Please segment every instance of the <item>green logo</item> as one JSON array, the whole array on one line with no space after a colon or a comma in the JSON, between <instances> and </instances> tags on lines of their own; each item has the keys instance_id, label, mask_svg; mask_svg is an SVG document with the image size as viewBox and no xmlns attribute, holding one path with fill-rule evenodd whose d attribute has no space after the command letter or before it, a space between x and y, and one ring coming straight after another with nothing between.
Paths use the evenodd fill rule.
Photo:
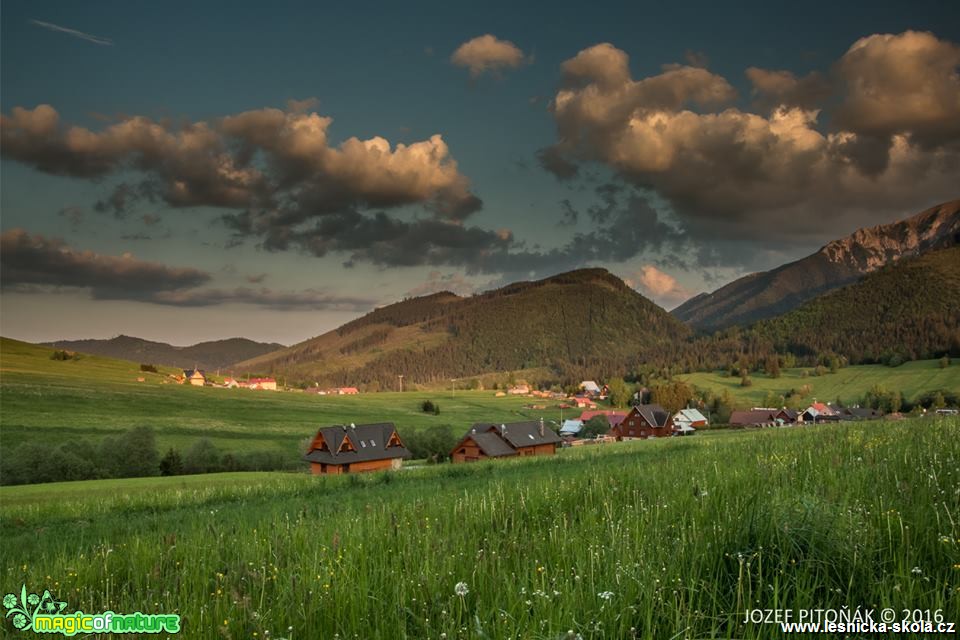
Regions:
<instances>
[{"instance_id":1,"label":"green logo","mask_svg":"<svg viewBox=\"0 0 960 640\"><path fill-rule=\"evenodd\" d=\"M138 612L130 614L121 614L110 611L97 614L86 614L80 611L70 614L62 614L68 603L59 601L46 589L42 595L27 592L25 585L22 585L19 596L13 593L6 594L3 598L3 605L7 611L4 618L10 619L15 628L22 631L32 631L42 634L59 634L71 636L81 633L178 633L180 629L180 616L175 614L145 614Z\"/></svg>"}]
</instances>

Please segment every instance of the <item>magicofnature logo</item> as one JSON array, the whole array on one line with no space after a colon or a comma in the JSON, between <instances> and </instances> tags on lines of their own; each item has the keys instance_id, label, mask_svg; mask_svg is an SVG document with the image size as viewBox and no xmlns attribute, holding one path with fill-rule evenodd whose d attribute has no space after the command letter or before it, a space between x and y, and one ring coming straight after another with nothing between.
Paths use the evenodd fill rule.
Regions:
<instances>
[{"instance_id":1,"label":"magicofnature logo","mask_svg":"<svg viewBox=\"0 0 960 640\"><path fill-rule=\"evenodd\" d=\"M3 606L7 609L6 616L17 630L72 636L78 633L178 633L180 629L180 616L175 614L144 614L140 612L121 614L110 611L96 614L87 614L81 611L69 614L63 613L68 603L56 599L48 590L44 590L42 595L27 592L26 586L22 585L19 596L13 593L6 594L3 598Z\"/></svg>"}]
</instances>

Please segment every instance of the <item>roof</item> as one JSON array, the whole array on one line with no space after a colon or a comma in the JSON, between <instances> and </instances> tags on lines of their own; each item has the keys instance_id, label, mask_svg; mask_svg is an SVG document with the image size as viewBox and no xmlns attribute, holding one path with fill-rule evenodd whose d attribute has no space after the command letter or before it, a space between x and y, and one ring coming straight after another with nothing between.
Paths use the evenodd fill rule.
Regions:
<instances>
[{"instance_id":1,"label":"roof","mask_svg":"<svg viewBox=\"0 0 960 640\"><path fill-rule=\"evenodd\" d=\"M275 382L277 381L273 378L250 378L247 382L251 384L258 383L271 382Z\"/></svg>"},{"instance_id":2,"label":"roof","mask_svg":"<svg viewBox=\"0 0 960 640\"><path fill-rule=\"evenodd\" d=\"M579 419L584 422L601 415L606 417L611 426L615 426L621 422L626 418L627 412L616 411L612 410L596 410L592 411L586 411L582 412Z\"/></svg>"},{"instance_id":3,"label":"roof","mask_svg":"<svg viewBox=\"0 0 960 640\"><path fill-rule=\"evenodd\" d=\"M580 432L582 428L583 422L580 420L575 420L569 419L565 420L560 430L561 434L569 433L570 434L576 434Z\"/></svg>"},{"instance_id":4,"label":"roof","mask_svg":"<svg viewBox=\"0 0 960 640\"><path fill-rule=\"evenodd\" d=\"M379 423L373 424L349 426L337 425L318 429L330 451L323 451L315 449L305 455L305 459L311 462L331 464L349 464L355 462L412 457L410 453L404 446L394 446L386 449L386 444L396 431L394 423ZM341 445L347 437L356 451L337 452Z\"/></svg>"},{"instance_id":5,"label":"roof","mask_svg":"<svg viewBox=\"0 0 960 640\"><path fill-rule=\"evenodd\" d=\"M580 387L586 391L590 392L599 393L601 390L595 381L588 380L581 382Z\"/></svg>"},{"instance_id":6,"label":"roof","mask_svg":"<svg viewBox=\"0 0 960 640\"><path fill-rule=\"evenodd\" d=\"M685 424L681 424L674 427L674 430L682 433L695 432L696 430L695 428Z\"/></svg>"},{"instance_id":7,"label":"roof","mask_svg":"<svg viewBox=\"0 0 960 640\"><path fill-rule=\"evenodd\" d=\"M491 431L483 432L479 431L475 433L468 433L467 437L473 440L478 446L484 454L490 457L496 457L507 456L516 454L516 450L512 447L495 433Z\"/></svg>"},{"instance_id":8,"label":"roof","mask_svg":"<svg viewBox=\"0 0 960 640\"><path fill-rule=\"evenodd\" d=\"M526 421L506 424L477 423L471 428L471 432L494 432L515 448L528 447L543 444L560 443L562 439L551 429L546 427L542 421Z\"/></svg>"},{"instance_id":9,"label":"roof","mask_svg":"<svg viewBox=\"0 0 960 640\"><path fill-rule=\"evenodd\" d=\"M187 378L192 377L196 374L198 374L203 377L205 377L205 375L204 370L195 369L193 370L184 370L184 373Z\"/></svg>"},{"instance_id":10,"label":"roof","mask_svg":"<svg viewBox=\"0 0 960 640\"><path fill-rule=\"evenodd\" d=\"M670 414L659 404L640 404L633 407L652 427L664 427L671 418Z\"/></svg>"},{"instance_id":11,"label":"roof","mask_svg":"<svg viewBox=\"0 0 960 640\"><path fill-rule=\"evenodd\" d=\"M826 404L819 402L814 402L810 407L814 409L821 415L836 415L837 411L832 407Z\"/></svg>"},{"instance_id":12,"label":"roof","mask_svg":"<svg viewBox=\"0 0 960 640\"><path fill-rule=\"evenodd\" d=\"M682 409L676 414L675 419L681 418L690 422L706 422L707 418L697 409Z\"/></svg>"},{"instance_id":13,"label":"roof","mask_svg":"<svg viewBox=\"0 0 960 640\"><path fill-rule=\"evenodd\" d=\"M733 411L728 422L735 425L748 425L771 424L776 422L776 414L780 411L774 410L752 410L748 411Z\"/></svg>"},{"instance_id":14,"label":"roof","mask_svg":"<svg viewBox=\"0 0 960 640\"><path fill-rule=\"evenodd\" d=\"M881 416L881 413L875 409L869 408L852 407L843 409L842 413L848 416L859 418L876 418Z\"/></svg>"}]
</instances>

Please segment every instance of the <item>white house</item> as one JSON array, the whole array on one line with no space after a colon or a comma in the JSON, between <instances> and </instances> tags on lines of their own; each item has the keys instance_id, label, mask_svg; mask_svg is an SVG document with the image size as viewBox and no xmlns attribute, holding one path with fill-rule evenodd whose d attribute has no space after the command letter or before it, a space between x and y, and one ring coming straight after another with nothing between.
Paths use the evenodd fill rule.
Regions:
<instances>
[{"instance_id":1,"label":"white house","mask_svg":"<svg viewBox=\"0 0 960 640\"><path fill-rule=\"evenodd\" d=\"M674 415L673 420L675 431L679 432L683 435L690 434L698 428L705 427L709 425L708 419L697 409L682 409Z\"/></svg>"},{"instance_id":2,"label":"white house","mask_svg":"<svg viewBox=\"0 0 960 640\"><path fill-rule=\"evenodd\" d=\"M601 393L601 389L595 381L582 381L580 384L580 388L585 392L589 394L593 394L598 395Z\"/></svg>"}]
</instances>

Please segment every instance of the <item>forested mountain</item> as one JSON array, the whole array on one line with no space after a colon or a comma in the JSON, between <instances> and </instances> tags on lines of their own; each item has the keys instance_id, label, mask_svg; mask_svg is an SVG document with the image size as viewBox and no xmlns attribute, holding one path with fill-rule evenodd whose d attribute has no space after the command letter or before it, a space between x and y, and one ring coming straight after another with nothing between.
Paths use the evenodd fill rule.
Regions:
<instances>
[{"instance_id":1,"label":"forested mountain","mask_svg":"<svg viewBox=\"0 0 960 640\"><path fill-rule=\"evenodd\" d=\"M583 269L532 282L518 282L499 289L466 298L447 292L405 300L374 311L331 332L291 347L240 364L242 369L266 373L282 371L290 377L333 384L370 384L394 387L400 374L409 382L432 382L492 372L546 368L562 377L576 377L581 372L619 371L656 349L669 349L687 339L688 328L604 269Z\"/></svg>"},{"instance_id":2,"label":"forested mountain","mask_svg":"<svg viewBox=\"0 0 960 640\"><path fill-rule=\"evenodd\" d=\"M234 338L214 341L202 342L191 346L181 347L124 335L113 338L101 340L95 339L50 342L44 344L62 349L144 363L185 368L198 368L212 370L228 367L237 362L252 358L281 349L283 345L275 343L262 343L243 338Z\"/></svg>"},{"instance_id":3,"label":"forested mountain","mask_svg":"<svg viewBox=\"0 0 960 640\"><path fill-rule=\"evenodd\" d=\"M745 276L709 294L700 294L671 311L674 316L697 329L711 331L735 325L743 325L784 313L821 294L857 281L867 274L905 257L915 256L931 250L956 245L960 240L960 199L934 207L902 221L859 230L845 238L831 242L812 255L769 271Z\"/></svg>"},{"instance_id":4,"label":"forested mountain","mask_svg":"<svg viewBox=\"0 0 960 640\"><path fill-rule=\"evenodd\" d=\"M774 349L783 353L789 352L802 357L830 351L845 356L853 363L889 362L937 357L949 351L960 355L960 247L952 247L893 263L869 275L857 283L825 294L782 316L757 323L751 331L771 342Z\"/></svg>"}]
</instances>

